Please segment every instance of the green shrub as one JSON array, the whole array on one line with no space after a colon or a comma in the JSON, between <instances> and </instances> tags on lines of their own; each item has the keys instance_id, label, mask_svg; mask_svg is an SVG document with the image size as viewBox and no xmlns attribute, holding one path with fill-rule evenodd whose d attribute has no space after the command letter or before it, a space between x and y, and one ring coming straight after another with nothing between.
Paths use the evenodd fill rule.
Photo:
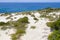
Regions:
<instances>
[{"instance_id":1,"label":"green shrub","mask_svg":"<svg viewBox=\"0 0 60 40\"><path fill-rule=\"evenodd\" d=\"M17 38L16 34L12 34L11 37L12 40L17 40Z\"/></svg>"},{"instance_id":2,"label":"green shrub","mask_svg":"<svg viewBox=\"0 0 60 40\"><path fill-rule=\"evenodd\" d=\"M47 26L53 28L53 24L52 26L53 22L47 22L47 24L46 22Z\"/></svg>"},{"instance_id":3,"label":"green shrub","mask_svg":"<svg viewBox=\"0 0 60 40\"><path fill-rule=\"evenodd\" d=\"M12 34L11 38L12 36L12 40L16 40L25 33L25 30L22 30L18 29L15 34Z\"/></svg>"},{"instance_id":4,"label":"green shrub","mask_svg":"<svg viewBox=\"0 0 60 40\"><path fill-rule=\"evenodd\" d=\"M58 21L52 22L48 22L47 25L48 26L56 30L60 30L60 19L56 20Z\"/></svg>"},{"instance_id":5,"label":"green shrub","mask_svg":"<svg viewBox=\"0 0 60 40\"><path fill-rule=\"evenodd\" d=\"M52 30L53 28L53 32L48 36L48 40L60 40L60 19L56 20L58 21L53 22L49 22L48 21L47 26L51 27Z\"/></svg>"},{"instance_id":6,"label":"green shrub","mask_svg":"<svg viewBox=\"0 0 60 40\"><path fill-rule=\"evenodd\" d=\"M38 19L34 17L34 20L38 20Z\"/></svg>"},{"instance_id":7,"label":"green shrub","mask_svg":"<svg viewBox=\"0 0 60 40\"><path fill-rule=\"evenodd\" d=\"M52 33L48 36L48 40L60 40L60 31L53 31L53 33Z\"/></svg>"},{"instance_id":8,"label":"green shrub","mask_svg":"<svg viewBox=\"0 0 60 40\"><path fill-rule=\"evenodd\" d=\"M18 21L18 22L23 23L28 23L28 17L23 17L25 18L20 18Z\"/></svg>"},{"instance_id":9,"label":"green shrub","mask_svg":"<svg viewBox=\"0 0 60 40\"><path fill-rule=\"evenodd\" d=\"M21 34L25 33L25 30L21 30L19 28L16 32L16 34L18 34L23 35Z\"/></svg>"},{"instance_id":10,"label":"green shrub","mask_svg":"<svg viewBox=\"0 0 60 40\"><path fill-rule=\"evenodd\" d=\"M4 27L6 26L0 28L3 30L5 30L9 27Z\"/></svg>"},{"instance_id":11,"label":"green shrub","mask_svg":"<svg viewBox=\"0 0 60 40\"><path fill-rule=\"evenodd\" d=\"M10 25L9 24L9 22L5 23L6 22L0 22L0 26Z\"/></svg>"},{"instance_id":12,"label":"green shrub","mask_svg":"<svg viewBox=\"0 0 60 40\"><path fill-rule=\"evenodd\" d=\"M31 26L32 30L33 29L37 28L35 26Z\"/></svg>"}]
</instances>

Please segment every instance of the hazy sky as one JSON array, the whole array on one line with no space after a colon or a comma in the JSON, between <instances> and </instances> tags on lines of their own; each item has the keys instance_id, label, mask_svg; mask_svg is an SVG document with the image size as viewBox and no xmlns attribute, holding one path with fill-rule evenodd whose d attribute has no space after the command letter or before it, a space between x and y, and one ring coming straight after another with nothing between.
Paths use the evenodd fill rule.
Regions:
<instances>
[{"instance_id":1,"label":"hazy sky","mask_svg":"<svg viewBox=\"0 0 60 40\"><path fill-rule=\"evenodd\" d=\"M0 0L0 2L60 2L60 0Z\"/></svg>"}]
</instances>

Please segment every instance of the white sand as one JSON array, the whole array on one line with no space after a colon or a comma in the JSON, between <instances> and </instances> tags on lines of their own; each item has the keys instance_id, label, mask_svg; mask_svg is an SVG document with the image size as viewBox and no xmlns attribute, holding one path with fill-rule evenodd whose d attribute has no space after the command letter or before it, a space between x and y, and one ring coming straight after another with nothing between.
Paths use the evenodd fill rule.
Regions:
<instances>
[{"instance_id":1,"label":"white sand","mask_svg":"<svg viewBox=\"0 0 60 40\"><path fill-rule=\"evenodd\" d=\"M11 40L11 34L16 33L14 31L16 30L12 29L8 29L6 30L0 30L0 40Z\"/></svg>"}]
</instances>

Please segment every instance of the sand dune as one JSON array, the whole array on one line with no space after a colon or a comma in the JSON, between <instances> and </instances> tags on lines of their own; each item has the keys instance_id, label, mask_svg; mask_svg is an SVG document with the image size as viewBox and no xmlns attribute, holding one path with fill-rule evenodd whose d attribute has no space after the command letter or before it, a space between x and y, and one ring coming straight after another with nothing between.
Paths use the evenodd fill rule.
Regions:
<instances>
[{"instance_id":1,"label":"sand dune","mask_svg":"<svg viewBox=\"0 0 60 40\"><path fill-rule=\"evenodd\" d=\"M28 17L29 20L27 20L31 23L29 23L27 29L26 30L26 34L23 34L25 35L20 37L21 39L22 40L49 40L47 39L49 34L51 33L50 29L46 24L49 20L45 18L39 18L40 16L41 15L37 12L34 14L35 16L38 20L36 23L36 20L32 19L35 18L30 15L16 15L12 14L14 15L10 18L13 18L13 20L12 21L15 21L19 19L19 18L23 18L24 16ZM14 33L15 32L11 29L8 29L4 31L0 30L0 40L11 40L11 38L10 34ZM7 21L6 16L0 16L0 22L4 22L11 21L11 20L12 19L8 19ZM33 29L31 28L31 26L35 26L37 28ZM17 18L15 19L14 19L15 16ZM8 34L6 34L7 31Z\"/></svg>"}]
</instances>

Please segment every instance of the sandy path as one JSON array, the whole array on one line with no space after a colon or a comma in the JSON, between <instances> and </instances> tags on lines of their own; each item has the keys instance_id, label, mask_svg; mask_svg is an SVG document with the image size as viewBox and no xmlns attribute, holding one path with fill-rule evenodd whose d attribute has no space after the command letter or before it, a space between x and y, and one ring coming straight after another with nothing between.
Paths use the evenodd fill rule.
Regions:
<instances>
[{"instance_id":1,"label":"sandy path","mask_svg":"<svg viewBox=\"0 0 60 40\"><path fill-rule=\"evenodd\" d=\"M38 16L35 17L39 19L40 20L35 23L35 20L32 18L34 17L28 16L30 24L28 24L28 28L26 30L26 34L20 38L22 39L20 40L49 40L47 38L50 33L50 29L51 28L47 27L46 22L47 24L48 20L43 18L42 19L37 17L40 17ZM36 28L35 29L31 29L31 26L36 26Z\"/></svg>"}]
</instances>

